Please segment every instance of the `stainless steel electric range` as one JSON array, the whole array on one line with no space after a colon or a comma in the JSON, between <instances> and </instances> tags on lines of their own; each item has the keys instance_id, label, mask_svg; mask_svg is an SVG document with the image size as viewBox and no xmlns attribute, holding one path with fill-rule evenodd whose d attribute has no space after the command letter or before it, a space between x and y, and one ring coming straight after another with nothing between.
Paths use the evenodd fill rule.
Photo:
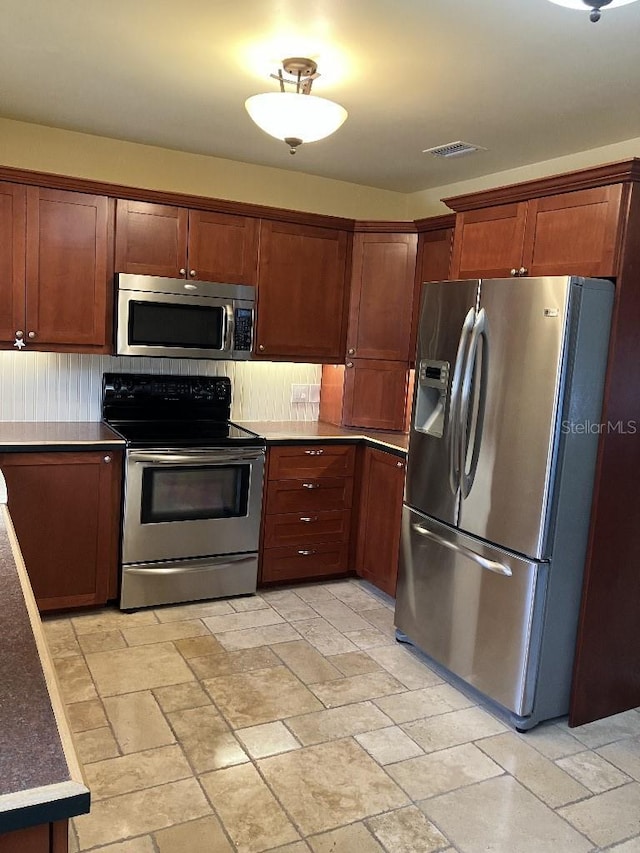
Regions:
<instances>
[{"instance_id":1,"label":"stainless steel electric range","mask_svg":"<svg viewBox=\"0 0 640 853\"><path fill-rule=\"evenodd\" d=\"M230 422L231 382L227 377L126 374L107 373L103 378L102 411L105 422L126 440L120 607L124 609L253 593L256 589L260 524L265 458L265 439Z\"/></svg>"}]
</instances>

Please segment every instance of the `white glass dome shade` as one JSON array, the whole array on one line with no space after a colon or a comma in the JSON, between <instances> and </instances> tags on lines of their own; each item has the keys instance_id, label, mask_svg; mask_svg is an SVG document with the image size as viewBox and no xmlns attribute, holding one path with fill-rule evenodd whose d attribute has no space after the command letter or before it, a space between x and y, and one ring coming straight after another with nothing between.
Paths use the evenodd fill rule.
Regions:
<instances>
[{"instance_id":1,"label":"white glass dome shade","mask_svg":"<svg viewBox=\"0 0 640 853\"><path fill-rule=\"evenodd\" d=\"M263 131L277 139L285 141L294 140L299 144L317 141L326 137L337 131L347 118L347 111L340 105L330 100L312 95L289 92L271 92L252 96L246 100L245 107L253 120Z\"/></svg>"},{"instance_id":2,"label":"white glass dome shade","mask_svg":"<svg viewBox=\"0 0 640 853\"><path fill-rule=\"evenodd\" d=\"M597 4L591 4L582 0L551 0L549 1L561 6L582 11L587 11ZM611 2L601 7L602 11L608 10L635 2L637 0L611 0Z\"/></svg>"}]
</instances>

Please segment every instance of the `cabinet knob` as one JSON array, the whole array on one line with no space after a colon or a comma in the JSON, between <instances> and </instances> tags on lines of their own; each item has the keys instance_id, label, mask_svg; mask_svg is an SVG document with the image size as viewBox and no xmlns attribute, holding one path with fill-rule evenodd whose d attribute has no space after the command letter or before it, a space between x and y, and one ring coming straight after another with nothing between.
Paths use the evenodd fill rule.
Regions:
<instances>
[{"instance_id":1,"label":"cabinet knob","mask_svg":"<svg viewBox=\"0 0 640 853\"><path fill-rule=\"evenodd\" d=\"M349 368L353 368L353 362L349 361L347 362L346 363L346 367Z\"/></svg>"},{"instance_id":2,"label":"cabinet knob","mask_svg":"<svg viewBox=\"0 0 640 853\"><path fill-rule=\"evenodd\" d=\"M356 353L356 352L355 348L349 348L348 351L348 355L354 356Z\"/></svg>"},{"instance_id":3,"label":"cabinet knob","mask_svg":"<svg viewBox=\"0 0 640 853\"><path fill-rule=\"evenodd\" d=\"M264 345L260 345L259 344L258 349L262 353L265 349Z\"/></svg>"},{"instance_id":4,"label":"cabinet knob","mask_svg":"<svg viewBox=\"0 0 640 853\"><path fill-rule=\"evenodd\" d=\"M112 457L109 455L107 455L103 457L103 461L106 463L110 463Z\"/></svg>"},{"instance_id":5,"label":"cabinet knob","mask_svg":"<svg viewBox=\"0 0 640 853\"><path fill-rule=\"evenodd\" d=\"M28 333L28 337L29 339L33 339L36 337L36 333L33 331L29 331Z\"/></svg>"},{"instance_id":6,"label":"cabinet knob","mask_svg":"<svg viewBox=\"0 0 640 853\"><path fill-rule=\"evenodd\" d=\"M518 272L519 275L522 276L526 275L528 273L528 269L524 267L521 267Z\"/></svg>"},{"instance_id":7,"label":"cabinet knob","mask_svg":"<svg viewBox=\"0 0 640 853\"><path fill-rule=\"evenodd\" d=\"M184 268L180 268L179 272L181 276L182 275L186 275L186 269Z\"/></svg>"},{"instance_id":8,"label":"cabinet knob","mask_svg":"<svg viewBox=\"0 0 640 853\"><path fill-rule=\"evenodd\" d=\"M24 335L24 333L22 330L18 330L15 332L15 336L17 340L19 340L23 339Z\"/></svg>"},{"instance_id":9,"label":"cabinet knob","mask_svg":"<svg viewBox=\"0 0 640 853\"><path fill-rule=\"evenodd\" d=\"M404 463L402 461L398 461L396 464L398 468L402 468L404 467Z\"/></svg>"},{"instance_id":10,"label":"cabinet knob","mask_svg":"<svg viewBox=\"0 0 640 853\"><path fill-rule=\"evenodd\" d=\"M191 277L195 277L196 275L196 271L192 269L191 271L190 269L190 275Z\"/></svg>"},{"instance_id":11,"label":"cabinet knob","mask_svg":"<svg viewBox=\"0 0 640 853\"><path fill-rule=\"evenodd\" d=\"M516 268L512 268L510 271L510 275L512 276L516 276L518 275L518 271Z\"/></svg>"}]
</instances>

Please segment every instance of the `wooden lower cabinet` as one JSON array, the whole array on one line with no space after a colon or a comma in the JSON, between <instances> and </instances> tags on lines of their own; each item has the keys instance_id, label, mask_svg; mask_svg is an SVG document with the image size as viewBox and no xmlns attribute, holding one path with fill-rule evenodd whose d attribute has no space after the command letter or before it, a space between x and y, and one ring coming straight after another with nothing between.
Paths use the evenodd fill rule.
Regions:
<instances>
[{"instance_id":1,"label":"wooden lower cabinet","mask_svg":"<svg viewBox=\"0 0 640 853\"><path fill-rule=\"evenodd\" d=\"M301 580L345 575L349 570L350 541L355 460L356 450L355 445L318 444L271 447L269 455L263 525L261 579L263 583Z\"/></svg>"},{"instance_id":2,"label":"wooden lower cabinet","mask_svg":"<svg viewBox=\"0 0 640 853\"><path fill-rule=\"evenodd\" d=\"M31 827L14 831L0 835L0 853L68 853L68 820L64 820L53 823L41 824Z\"/></svg>"},{"instance_id":3,"label":"wooden lower cabinet","mask_svg":"<svg viewBox=\"0 0 640 853\"><path fill-rule=\"evenodd\" d=\"M119 523L121 498L122 451L103 451L8 453L0 453L0 466L7 483L9 508L37 603L41 612L72 607L103 604L117 595Z\"/></svg>"},{"instance_id":4,"label":"wooden lower cabinet","mask_svg":"<svg viewBox=\"0 0 640 853\"><path fill-rule=\"evenodd\" d=\"M395 596L397 577L400 541L402 504L405 474L405 460L394 454L371 448L365 448L361 483L356 558L356 570L357 574L391 596Z\"/></svg>"}]
</instances>

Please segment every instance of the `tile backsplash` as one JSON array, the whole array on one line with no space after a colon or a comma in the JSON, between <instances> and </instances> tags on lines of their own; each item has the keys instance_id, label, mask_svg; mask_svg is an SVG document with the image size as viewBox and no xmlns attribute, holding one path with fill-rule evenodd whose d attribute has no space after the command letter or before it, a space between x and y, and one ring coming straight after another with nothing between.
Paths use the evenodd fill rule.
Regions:
<instances>
[{"instance_id":1,"label":"tile backsplash","mask_svg":"<svg viewBox=\"0 0 640 853\"><path fill-rule=\"evenodd\" d=\"M240 362L184 359L166 359L27 352L0 352L0 421L100 421L102 373L107 372L130 372L196 375L225 375L231 377L233 392L232 419L257 421L318 420L318 403L290 403L292 384L310 385L320 383L322 369L319 365L265 362Z\"/></svg>"}]
</instances>

